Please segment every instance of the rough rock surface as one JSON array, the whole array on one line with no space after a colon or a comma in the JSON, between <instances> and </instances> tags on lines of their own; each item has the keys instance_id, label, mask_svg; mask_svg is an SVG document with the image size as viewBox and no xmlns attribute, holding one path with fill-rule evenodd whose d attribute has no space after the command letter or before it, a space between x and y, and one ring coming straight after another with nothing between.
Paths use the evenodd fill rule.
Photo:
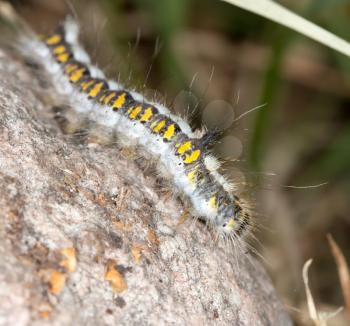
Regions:
<instances>
[{"instance_id":1,"label":"rough rock surface","mask_svg":"<svg viewBox=\"0 0 350 326\"><path fill-rule=\"evenodd\" d=\"M246 254L239 257L223 247L214 243L208 230L199 222L193 223L191 219L178 222L182 209L180 203L166 193L158 191L156 180L151 176L146 177L133 158L112 146L78 144L60 132L50 114L50 107L43 102L44 85L37 80L23 64L2 51L0 55L0 309L0 325L224 325L290 325L291 321L277 298L269 279L259 263L248 259Z\"/></svg>"}]
</instances>

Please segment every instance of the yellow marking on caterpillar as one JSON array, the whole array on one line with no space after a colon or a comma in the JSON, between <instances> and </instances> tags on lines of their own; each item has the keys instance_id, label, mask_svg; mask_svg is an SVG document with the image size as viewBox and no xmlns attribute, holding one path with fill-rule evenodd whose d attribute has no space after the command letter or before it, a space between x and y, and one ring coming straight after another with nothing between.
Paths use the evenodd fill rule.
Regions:
<instances>
[{"instance_id":1,"label":"yellow marking on caterpillar","mask_svg":"<svg viewBox=\"0 0 350 326\"><path fill-rule=\"evenodd\" d=\"M145 122L149 121L152 116L153 116L153 112L151 107L150 107L148 108L147 108L143 114L140 119L140 122Z\"/></svg>"},{"instance_id":2,"label":"yellow marking on caterpillar","mask_svg":"<svg viewBox=\"0 0 350 326\"><path fill-rule=\"evenodd\" d=\"M58 46L53 49L53 53L56 54L61 54L65 52L66 52L67 49L66 48L64 45L59 45L61 46Z\"/></svg>"},{"instance_id":3,"label":"yellow marking on caterpillar","mask_svg":"<svg viewBox=\"0 0 350 326\"><path fill-rule=\"evenodd\" d=\"M85 91L94 83L94 80L88 80L83 82L82 81L81 86L82 90Z\"/></svg>"},{"instance_id":4,"label":"yellow marking on caterpillar","mask_svg":"<svg viewBox=\"0 0 350 326\"><path fill-rule=\"evenodd\" d=\"M234 219L232 218L231 217L228 223L227 226L231 231L233 229L236 223Z\"/></svg>"},{"instance_id":5,"label":"yellow marking on caterpillar","mask_svg":"<svg viewBox=\"0 0 350 326\"><path fill-rule=\"evenodd\" d=\"M78 68L78 65L74 64L67 64L64 69L67 74L69 74Z\"/></svg>"},{"instance_id":6,"label":"yellow marking on caterpillar","mask_svg":"<svg viewBox=\"0 0 350 326\"><path fill-rule=\"evenodd\" d=\"M56 34L52 36L47 39L46 42L49 45L54 45L59 43L60 41L61 43L62 37L58 34Z\"/></svg>"},{"instance_id":7,"label":"yellow marking on caterpillar","mask_svg":"<svg viewBox=\"0 0 350 326\"><path fill-rule=\"evenodd\" d=\"M167 139L168 140L169 140L174 136L175 132L175 126L176 125L172 124L170 125L169 125L163 136L163 138Z\"/></svg>"},{"instance_id":8,"label":"yellow marking on caterpillar","mask_svg":"<svg viewBox=\"0 0 350 326\"><path fill-rule=\"evenodd\" d=\"M106 94L104 94L97 100L102 103L103 103L104 100L106 96Z\"/></svg>"},{"instance_id":9,"label":"yellow marking on caterpillar","mask_svg":"<svg viewBox=\"0 0 350 326\"><path fill-rule=\"evenodd\" d=\"M186 154L185 159L182 161L186 164L190 164L194 162L200 157L201 151L198 149L192 152L190 153L192 154Z\"/></svg>"},{"instance_id":10,"label":"yellow marking on caterpillar","mask_svg":"<svg viewBox=\"0 0 350 326\"><path fill-rule=\"evenodd\" d=\"M126 93L122 93L124 94L119 95L117 99L114 101L113 106L112 106L114 110L117 109L117 110L121 108L124 104L126 100L125 97L126 97Z\"/></svg>"},{"instance_id":11,"label":"yellow marking on caterpillar","mask_svg":"<svg viewBox=\"0 0 350 326\"><path fill-rule=\"evenodd\" d=\"M109 104L109 103L116 94L115 92L111 92L110 94L106 96L106 95L104 96L103 103L105 104Z\"/></svg>"},{"instance_id":12,"label":"yellow marking on caterpillar","mask_svg":"<svg viewBox=\"0 0 350 326\"><path fill-rule=\"evenodd\" d=\"M142 110L142 106L138 106L135 108L133 108L131 112L128 111L130 119L134 120L140 112Z\"/></svg>"},{"instance_id":13,"label":"yellow marking on caterpillar","mask_svg":"<svg viewBox=\"0 0 350 326\"><path fill-rule=\"evenodd\" d=\"M93 88L90 91L88 95L93 98L95 98L99 93L104 85L104 83L102 82L98 82L100 83L95 84Z\"/></svg>"},{"instance_id":14,"label":"yellow marking on caterpillar","mask_svg":"<svg viewBox=\"0 0 350 326\"><path fill-rule=\"evenodd\" d=\"M81 79L83 75L86 70L85 68L81 68L81 69L76 70L71 74L69 78L71 82L77 82Z\"/></svg>"},{"instance_id":15,"label":"yellow marking on caterpillar","mask_svg":"<svg viewBox=\"0 0 350 326\"><path fill-rule=\"evenodd\" d=\"M212 196L209 200L209 207L213 209L216 209L217 207L217 198L216 196Z\"/></svg>"},{"instance_id":16,"label":"yellow marking on caterpillar","mask_svg":"<svg viewBox=\"0 0 350 326\"><path fill-rule=\"evenodd\" d=\"M193 170L187 174L187 179L188 179L190 183L195 184L197 179L197 177L198 169L195 169Z\"/></svg>"},{"instance_id":17,"label":"yellow marking on caterpillar","mask_svg":"<svg viewBox=\"0 0 350 326\"><path fill-rule=\"evenodd\" d=\"M182 154L186 152L191 149L192 143L191 141L188 141L182 144L176 144L176 147L178 147L177 153Z\"/></svg>"},{"instance_id":18,"label":"yellow marking on caterpillar","mask_svg":"<svg viewBox=\"0 0 350 326\"><path fill-rule=\"evenodd\" d=\"M165 126L166 122L165 120L160 120L162 121L156 122L154 124L153 123L151 127L152 129L155 133L159 133L164 126Z\"/></svg>"},{"instance_id":19,"label":"yellow marking on caterpillar","mask_svg":"<svg viewBox=\"0 0 350 326\"><path fill-rule=\"evenodd\" d=\"M67 53L58 54L60 55L56 56L56 58L59 62L63 62L63 63L68 61L70 54L66 52Z\"/></svg>"}]
</instances>

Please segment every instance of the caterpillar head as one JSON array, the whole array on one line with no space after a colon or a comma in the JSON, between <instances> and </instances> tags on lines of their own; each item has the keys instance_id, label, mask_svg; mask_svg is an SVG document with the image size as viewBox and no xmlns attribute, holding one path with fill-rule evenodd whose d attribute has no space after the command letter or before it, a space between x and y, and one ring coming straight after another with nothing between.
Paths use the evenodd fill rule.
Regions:
<instances>
[{"instance_id":1,"label":"caterpillar head","mask_svg":"<svg viewBox=\"0 0 350 326\"><path fill-rule=\"evenodd\" d=\"M240 206L236 204L232 204L226 205L220 210L217 219L217 225L220 233L224 235L233 235L240 236L244 234L248 230L250 223L250 216L249 212L244 209Z\"/></svg>"}]
</instances>

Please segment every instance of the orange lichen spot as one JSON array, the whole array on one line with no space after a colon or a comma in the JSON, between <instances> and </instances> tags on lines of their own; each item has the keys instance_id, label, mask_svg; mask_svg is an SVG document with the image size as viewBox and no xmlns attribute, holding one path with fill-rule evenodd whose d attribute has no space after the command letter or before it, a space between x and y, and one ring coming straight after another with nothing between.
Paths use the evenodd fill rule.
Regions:
<instances>
[{"instance_id":1,"label":"orange lichen spot","mask_svg":"<svg viewBox=\"0 0 350 326\"><path fill-rule=\"evenodd\" d=\"M114 102L112 106L113 109L116 110L121 109L124 104L126 100L126 95L127 95L126 93L122 93L122 94L118 96L118 97Z\"/></svg>"},{"instance_id":2,"label":"orange lichen spot","mask_svg":"<svg viewBox=\"0 0 350 326\"><path fill-rule=\"evenodd\" d=\"M60 252L65 259L64 259L60 262L60 266L64 267L65 268L67 272L72 273L76 271L77 263L76 252L75 248L71 247L70 248L66 248L61 250Z\"/></svg>"},{"instance_id":3,"label":"orange lichen spot","mask_svg":"<svg viewBox=\"0 0 350 326\"><path fill-rule=\"evenodd\" d=\"M101 91L104 85L104 83L103 82L99 82L95 84L93 88L92 88L88 94L90 97L95 98Z\"/></svg>"},{"instance_id":4,"label":"orange lichen spot","mask_svg":"<svg viewBox=\"0 0 350 326\"><path fill-rule=\"evenodd\" d=\"M53 52L55 55L65 53L63 52L68 52L65 50L67 50L65 46L64 45L60 45L56 47L53 50Z\"/></svg>"},{"instance_id":5,"label":"orange lichen spot","mask_svg":"<svg viewBox=\"0 0 350 326\"><path fill-rule=\"evenodd\" d=\"M103 103L108 105L112 99L116 94L115 92L112 92L106 96L105 97L103 100Z\"/></svg>"},{"instance_id":6,"label":"orange lichen spot","mask_svg":"<svg viewBox=\"0 0 350 326\"><path fill-rule=\"evenodd\" d=\"M126 224L125 222L119 221L117 221L113 223L116 228L121 231L125 231L127 232L131 230L132 229L132 225L130 224Z\"/></svg>"},{"instance_id":7,"label":"orange lichen spot","mask_svg":"<svg viewBox=\"0 0 350 326\"><path fill-rule=\"evenodd\" d=\"M60 54L56 56L57 61L61 62L62 63L67 62L69 60L70 56L70 54L66 52L61 54Z\"/></svg>"},{"instance_id":8,"label":"orange lichen spot","mask_svg":"<svg viewBox=\"0 0 350 326\"><path fill-rule=\"evenodd\" d=\"M50 319L51 315L51 311L45 310L47 311L40 311L39 314L41 318L46 320Z\"/></svg>"},{"instance_id":9,"label":"orange lichen spot","mask_svg":"<svg viewBox=\"0 0 350 326\"><path fill-rule=\"evenodd\" d=\"M131 253L135 262L138 264L141 262L142 253L141 255L143 248L144 250L143 246L142 246L138 244L134 244L131 249Z\"/></svg>"},{"instance_id":10,"label":"orange lichen spot","mask_svg":"<svg viewBox=\"0 0 350 326\"><path fill-rule=\"evenodd\" d=\"M200 156L201 152L198 148L197 150L191 152L191 154L186 154L184 159L183 160L184 163L186 164L190 164L196 161L197 161Z\"/></svg>"},{"instance_id":11,"label":"orange lichen spot","mask_svg":"<svg viewBox=\"0 0 350 326\"><path fill-rule=\"evenodd\" d=\"M60 43L62 39L61 35L57 34L56 34L52 36L47 39L46 40L46 44L50 45L54 45Z\"/></svg>"},{"instance_id":12,"label":"orange lichen spot","mask_svg":"<svg viewBox=\"0 0 350 326\"><path fill-rule=\"evenodd\" d=\"M67 277L67 275L60 272L54 269L50 269L46 271L49 274L48 281L50 288L50 292L55 295L59 295L63 289L66 283Z\"/></svg>"},{"instance_id":13,"label":"orange lichen spot","mask_svg":"<svg viewBox=\"0 0 350 326\"><path fill-rule=\"evenodd\" d=\"M187 142L181 144L177 144L176 147L178 147L177 153L180 154L182 154L190 150L192 146L192 142L191 141L187 141Z\"/></svg>"},{"instance_id":14,"label":"orange lichen spot","mask_svg":"<svg viewBox=\"0 0 350 326\"><path fill-rule=\"evenodd\" d=\"M130 119L135 120L133 119L137 119L136 118L142 109L142 107L140 106L136 106L138 107L133 108L133 111L132 109L130 113L129 111L129 115Z\"/></svg>"},{"instance_id":15,"label":"orange lichen spot","mask_svg":"<svg viewBox=\"0 0 350 326\"><path fill-rule=\"evenodd\" d=\"M39 314L40 318L47 320L49 320L51 318L53 309L49 304L45 303L46 304L41 304L38 309L39 310Z\"/></svg>"},{"instance_id":16,"label":"orange lichen spot","mask_svg":"<svg viewBox=\"0 0 350 326\"><path fill-rule=\"evenodd\" d=\"M149 229L147 235L148 241L153 244L158 246L160 243L160 242L158 238L154 229Z\"/></svg>"},{"instance_id":17,"label":"orange lichen spot","mask_svg":"<svg viewBox=\"0 0 350 326\"><path fill-rule=\"evenodd\" d=\"M117 270L116 265L116 261L110 259L107 263L105 275L105 280L109 281L110 284L112 288L116 293L120 293L126 290L127 290L127 284L122 274Z\"/></svg>"},{"instance_id":18,"label":"orange lichen spot","mask_svg":"<svg viewBox=\"0 0 350 326\"><path fill-rule=\"evenodd\" d=\"M153 111L151 107L150 107L146 109L142 115L140 119L140 122L146 122L150 120L153 115Z\"/></svg>"},{"instance_id":19,"label":"orange lichen spot","mask_svg":"<svg viewBox=\"0 0 350 326\"><path fill-rule=\"evenodd\" d=\"M165 126L166 122L165 120L160 120L162 121L156 122L154 124L153 123L151 127L152 129L155 133L159 133L162 129Z\"/></svg>"}]
</instances>

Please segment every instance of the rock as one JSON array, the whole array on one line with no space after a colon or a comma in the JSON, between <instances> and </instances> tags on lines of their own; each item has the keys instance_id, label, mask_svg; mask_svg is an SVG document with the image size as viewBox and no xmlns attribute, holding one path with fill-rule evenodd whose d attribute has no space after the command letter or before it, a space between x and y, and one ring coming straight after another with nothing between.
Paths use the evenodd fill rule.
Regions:
<instances>
[{"instance_id":1,"label":"rock","mask_svg":"<svg viewBox=\"0 0 350 326\"><path fill-rule=\"evenodd\" d=\"M52 116L50 105L45 104L45 97L57 97L23 62L2 50L0 57L0 318L1 325L239 325L292 325L291 321L277 297L269 279L260 264L246 253L238 255L228 247L214 241L209 230L201 223L188 219L182 222L178 219L184 209L170 192L159 191L155 177L143 174L135 159L115 146L108 146L80 144L62 134Z\"/></svg>"}]
</instances>

